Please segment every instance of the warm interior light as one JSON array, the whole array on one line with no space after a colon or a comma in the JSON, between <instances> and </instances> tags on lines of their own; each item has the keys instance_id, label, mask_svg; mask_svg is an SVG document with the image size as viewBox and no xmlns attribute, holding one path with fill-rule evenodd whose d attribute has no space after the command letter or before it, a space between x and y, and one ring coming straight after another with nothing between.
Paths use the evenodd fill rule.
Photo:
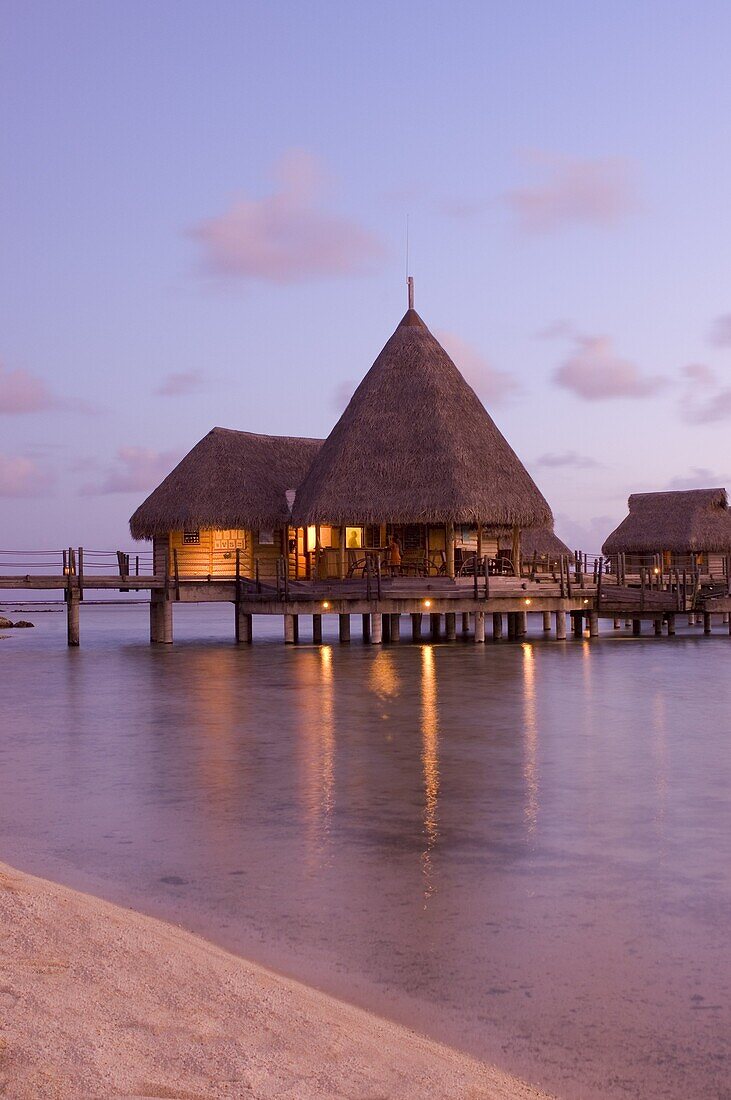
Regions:
<instances>
[{"instance_id":1,"label":"warm interior light","mask_svg":"<svg viewBox=\"0 0 731 1100\"><path fill-rule=\"evenodd\" d=\"M428 599L424 599L424 606L428 608L432 606L432 601Z\"/></svg>"},{"instance_id":2,"label":"warm interior light","mask_svg":"<svg viewBox=\"0 0 731 1100\"><path fill-rule=\"evenodd\" d=\"M532 604L531 603L531 599L527 598L525 600L525 604L528 605Z\"/></svg>"},{"instance_id":3,"label":"warm interior light","mask_svg":"<svg viewBox=\"0 0 731 1100\"><path fill-rule=\"evenodd\" d=\"M660 572L659 568L656 567L654 570L654 574L658 576Z\"/></svg>"},{"instance_id":4,"label":"warm interior light","mask_svg":"<svg viewBox=\"0 0 731 1100\"><path fill-rule=\"evenodd\" d=\"M589 601L588 599L584 599L584 601L583 601L585 605L589 603Z\"/></svg>"},{"instance_id":5,"label":"warm interior light","mask_svg":"<svg viewBox=\"0 0 731 1100\"><path fill-rule=\"evenodd\" d=\"M323 601L323 609L328 609L330 605L328 601Z\"/></svg>"}]
</instances>

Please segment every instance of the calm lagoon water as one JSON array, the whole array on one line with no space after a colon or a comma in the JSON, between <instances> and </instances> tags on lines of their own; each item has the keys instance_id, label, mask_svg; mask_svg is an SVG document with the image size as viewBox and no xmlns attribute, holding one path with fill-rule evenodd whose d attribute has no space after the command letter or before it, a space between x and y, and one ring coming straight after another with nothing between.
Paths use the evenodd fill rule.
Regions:
<instances>
[{"instance_id":1,"label":"calm lagoon water","mask_svg":"<svg viewBox=\"0 0 731 1100\"><path fill-rule=\"evenodd\" d=\"M0 858L29 870L181 923L249 957L468 1050L567 1098L666 1097L681 1100L731 1097L731 638L686 631L674 639L633 639L610 632L597 641L546 642L535 625L525 644L363 646L309 645L286 649L279 641L281 622L255 621L256 645L235 648L231 607L176 607L176 646L151 649L147 643L147 608L82 607L82 649L66 650L63 614L26 614L38 627L0 639Z\"/></svg>"}]
</instances>

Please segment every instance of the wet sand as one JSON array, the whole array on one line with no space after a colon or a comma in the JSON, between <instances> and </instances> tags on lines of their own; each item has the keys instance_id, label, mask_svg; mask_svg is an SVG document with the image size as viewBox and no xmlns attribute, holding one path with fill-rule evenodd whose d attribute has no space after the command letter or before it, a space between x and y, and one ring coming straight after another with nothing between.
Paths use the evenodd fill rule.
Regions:
<instances>
[{"instance_id":1,"label":"wet sand","mask_svg":"<svg viewBox=\"0 0 731 1100\"><path fill-rule=\"evenodd\" d=\"M380 1098L440 1097L464 1100L538 1100L546 1094L452 1049L243 960L175 926L0 865L0 1095L15 1100L128 1097L209 1100L216 1098Z\"/></svg>"}]
</instances>

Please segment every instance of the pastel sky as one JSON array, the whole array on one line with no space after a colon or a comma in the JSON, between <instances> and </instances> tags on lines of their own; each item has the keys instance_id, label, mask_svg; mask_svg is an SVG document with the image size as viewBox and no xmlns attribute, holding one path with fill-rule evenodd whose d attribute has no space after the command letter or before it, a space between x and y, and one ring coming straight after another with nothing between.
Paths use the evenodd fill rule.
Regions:
<instances>
[{"instance_id":1,"label":"pastel sky","mask_svg":"<svg viewBox=\"0 0 731 1100\"><path fill-rule=\"evenodd\" d=\"M630 491L731 483L731 82L728 77L731 7L727 2L447 2L295 3L4 0L0 34L0 549L76 545L107 549L130 546L127 517L178 458L214 425L281 434L325 435L405 310L405 215L418 310L456 360L549 499L563 537L593 553L622 514Z\"/></svg>"}]
</instances>

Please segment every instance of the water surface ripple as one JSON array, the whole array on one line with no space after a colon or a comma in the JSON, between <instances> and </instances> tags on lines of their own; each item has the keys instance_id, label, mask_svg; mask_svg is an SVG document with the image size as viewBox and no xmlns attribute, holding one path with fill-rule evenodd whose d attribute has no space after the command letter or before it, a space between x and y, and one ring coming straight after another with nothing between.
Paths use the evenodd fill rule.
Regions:
<instances>
[{"instance_id":1,"label":"water surface ripple","mask_svg":"<svg viewBox=\"0 0 731 1100\"><path fill-rule=\"evenodd\" d=\"M731 639L686 632L673 639L633 639L610 632L597 641L546 642L534 627L525 644L351 646L283 647L278 623L256 623L257 644L235 648L231 608L178 606L175 647L151 649L146 643L146 609L82 608L82 649L66 650L62 614L31 615L38 626L0 641L2 704L0 728L0 859L186 925L236 951L484 1057L567 1098L662 1097L684 1100L729 1097L731 1030L729 941L731 885Z\"/></svg>"}]
</instances>

